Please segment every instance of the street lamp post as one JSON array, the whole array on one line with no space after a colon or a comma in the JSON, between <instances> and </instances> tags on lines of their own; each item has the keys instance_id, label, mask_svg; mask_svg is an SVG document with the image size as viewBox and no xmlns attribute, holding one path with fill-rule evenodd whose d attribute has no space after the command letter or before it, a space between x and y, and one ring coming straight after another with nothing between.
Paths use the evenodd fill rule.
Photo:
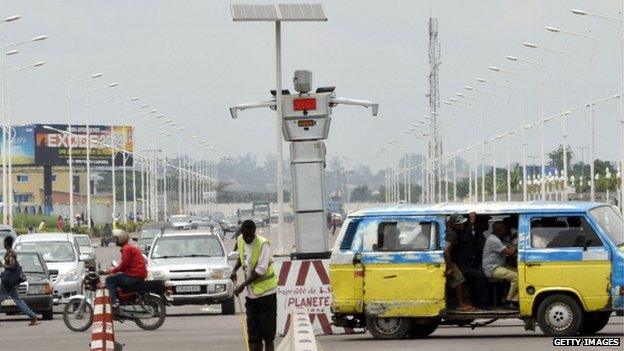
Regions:
<instances>
[{"instance_id":1,"label":"street lamp post","mask_svg":"<svg viewBox=\"0 0 624 351\"><path fill-rule=\"evenodd\" d=\"M605 20L612 22L619 22L620 26L620 40L621 62L620 82L621 86L621 92L624 92L624 1L622 1L622 7L620 13L620 18L590 13L582 10L576 9L571 10L572 13L579 15L588 16ZM620 169L624 169L624 97L620 97L620 129L619 127L620 135ZM620 182L620 208L622 213L624 213L624 182Z\"/></svg>"},{"instance_id":2,"label":"street lamp post","mask_svg":"<svg viewBox=\"0 0 624 351\"><path fill-rule=\"evenodd\" d=\"M588 92L589 98L588 109L590 129L589 157L590 171L590 195L591 201L595 201L595 132L594 108L593 99L593 59L596 51L597 41L594 37L590 35L563 30L553 27L545 27L546 30L553 33L559 33L568 35L579 38L589 43L588 47L589 51L589 73Z\"/></svg>"},{"instance_id":3,"label":"street lamp post","mask_svg":"<svg viewBox=\"0 0 624 351\"><path fill-rule=\"evenodd\" d=\"M492 66L488 67L492 71L514 76L521 78L521 89L522 121L523 127L526 123L526 91L528 79L528 76L522 73L507 70ZM523 188L523 201L527 201L527 175L526 162L527 156L526 149L527 145L526 138L526 132L524 128L522 128L522 134L521 132L522 142L522 168L523 180L522 184Z\"/></svg>"},{"instance_id":4,"label":"street lamp post","mask_svg":"<svg viewBox=\"0 0 624 351\"><path fill-rule=\"evenodd\" d=\"M91 151L90 120L90 113L89 94L105 89L115 87L119 84L116 82L110 84L91 89L86 90L84 94L85 101L86 135L86 142L87 146L86 155L87 183L87 220L89 229L91 229L91 178L90 155Z\"/></svg>"}]
</instances>

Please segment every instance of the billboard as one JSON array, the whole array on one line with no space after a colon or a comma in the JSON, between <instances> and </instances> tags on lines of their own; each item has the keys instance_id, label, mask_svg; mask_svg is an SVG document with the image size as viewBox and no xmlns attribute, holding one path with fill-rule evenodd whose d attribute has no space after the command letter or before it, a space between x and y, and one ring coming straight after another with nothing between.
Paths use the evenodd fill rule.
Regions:
<instances>
[{"instance_id":1,"label":"billboard","mask_svg":"<svg viewBox=\"0 0 624 351\"><path fill-rule=\"evenodd\" d=\"M35 165L35 125L21 125L19 126L14 126L10 128L12 144L11 147L11 159L10 161L12 165ZM0 133L0 144L1 146L4 139L4 133ZM0 158L0 165L2 165L3 161L1 157ZM1 155L2 149L0 148L0 157Z\"/></svg>"},{"instance_id":2,"label":"billboard","mask_svg":"<svg viewBox=\"0 0 624 351\"><path fill-rule=\"evenodd\" d=\"M85 125L72 125L71 135L67 134L68 124L35 124L34 129L34 163L38 166L59 166L68 165L69 159L69 145L72 144L72 163L77 166L86 164L87 148L87 130ZM112 149L110 145L115 145L115 166L123 166L123 156L120 150L133 151L133 126L89 125L90 159L91 166L112 166ZM133 162L132 155L127 154L126 166L132 166Z\"/></svg>"}]
</instances>

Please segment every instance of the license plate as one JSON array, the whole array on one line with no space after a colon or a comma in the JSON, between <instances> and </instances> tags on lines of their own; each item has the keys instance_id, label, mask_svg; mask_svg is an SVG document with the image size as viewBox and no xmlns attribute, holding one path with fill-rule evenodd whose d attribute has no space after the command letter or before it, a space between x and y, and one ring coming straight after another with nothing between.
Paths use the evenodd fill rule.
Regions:
<instances>
[{"instance_id":1,"label":"license plate","mask_svg":"<svg viewBox=\"0 0 624 351\"><path fill-rule=\"evenodd\" d=\"M8 306L6 307L12 306L16 306L15 302L12 299L8 298L2 302L1 305L4 306Z\"/></svg>"},{"instance_id":2,"label":"license plate","mask_svg":"<svg viewBox=\"0 0 624 351\"><path fill-rule=\"evenodd\" d=\"M181 293L188 293L199 292L201 291L201 287L199 286L177 286L176 288L176 292Z\"/></svg>"}]
</instances>

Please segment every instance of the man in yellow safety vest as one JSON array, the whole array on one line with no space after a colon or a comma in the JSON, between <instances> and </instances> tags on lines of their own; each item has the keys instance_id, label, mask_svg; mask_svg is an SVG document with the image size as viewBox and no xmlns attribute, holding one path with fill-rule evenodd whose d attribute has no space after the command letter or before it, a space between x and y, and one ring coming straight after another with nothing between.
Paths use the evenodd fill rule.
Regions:
<instances>
[{"instance_id":1,"label":"man in yellow safety vest","mask_svg":"<svg viewBox=\"0 0 624 351\"><path fill-rule=\"evenodd\" d=\"M270 243L265 237L256 234L256 227L253 220L245 220L241 225L241 233L237 240L237 249L239 256L231 275L231 279L236 282L236 272L242 266L245 278L243 282L235 288L234 294L238 296L245 289L247 297L245 302L250 351L262 351L264 341L264 351L274 351L273 344L276 332L277 303L276 294L278 279L275 273L272 257L270 251Z\"/></svg>"}]
</instances>

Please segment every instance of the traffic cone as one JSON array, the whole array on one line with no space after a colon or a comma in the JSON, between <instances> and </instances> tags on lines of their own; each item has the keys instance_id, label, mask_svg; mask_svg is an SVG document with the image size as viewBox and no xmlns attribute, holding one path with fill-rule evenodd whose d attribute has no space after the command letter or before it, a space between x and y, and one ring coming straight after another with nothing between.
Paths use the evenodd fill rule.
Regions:
<instances>
[{"instance_id":1,"label":"traffic cone","mask_svg":"<svg viewBox=\"0 0 624 351\"><path fill-rule=\"evenodd\" d=\"M98 289L94 303L94 312L92 330L90 347L91 351L116 351L113 318L111 300L107 289Z\"/></svg>"}]
</instances>

